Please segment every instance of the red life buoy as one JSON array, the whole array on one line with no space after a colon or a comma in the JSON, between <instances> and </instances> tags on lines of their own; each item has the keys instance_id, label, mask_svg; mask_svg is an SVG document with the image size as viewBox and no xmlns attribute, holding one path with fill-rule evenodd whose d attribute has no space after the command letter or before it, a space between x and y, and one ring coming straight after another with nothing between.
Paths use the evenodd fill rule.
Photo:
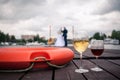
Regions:
<instances>
[{"instance_id":1,"label":"red life buoy","mask_svg":"<svg viewBox=\"0 0 120 80\"><path fill-rule=\"evenodd\" d=\"M64 48L52 47L35 47L37 48L31 47L7 47L5 48L0 48L0 70L9 70L24 69L32 66L32 68L48 68L50 66L59 66L64 65L69 62L73 59L74 55L73 51L68 48ZM35 64L32 64L33 63Z\"/></svg>"}]
</instances>

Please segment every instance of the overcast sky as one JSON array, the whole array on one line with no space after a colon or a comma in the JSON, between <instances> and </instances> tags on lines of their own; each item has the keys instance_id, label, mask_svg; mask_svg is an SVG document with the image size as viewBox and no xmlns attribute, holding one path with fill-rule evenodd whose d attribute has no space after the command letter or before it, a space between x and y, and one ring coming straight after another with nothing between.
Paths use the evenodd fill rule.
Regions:
<instances>
[{"instance_id":1,"label":"overcast sky","mask_svg":"<svg viewBox=\"0 0 120 80\"><path fill-rule=\"evenodd\" d=\"M49 35L49 27L51 24L52 30L52 36L55 37L56 37L58 29L65 26L68 30L68 37L71 38L72 36L72 27L73 25L75 29L82 30L86 30L90 36L94 34L96 32L102 32L108 34L114 29L116 30L120 30L120 0L0 0L0 30L11 35L15 35L18 39L23 34L38 34L41 36L46 36L47 39Z\"/></svg>"}]
</instances>

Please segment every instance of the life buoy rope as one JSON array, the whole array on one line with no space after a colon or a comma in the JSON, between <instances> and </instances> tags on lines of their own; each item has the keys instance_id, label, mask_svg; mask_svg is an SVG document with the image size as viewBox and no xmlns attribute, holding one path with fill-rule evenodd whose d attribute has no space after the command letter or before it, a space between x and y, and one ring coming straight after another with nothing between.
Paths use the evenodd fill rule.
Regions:
<instances>
[{"instance_id":1,"label":"life buoy rope","mask_svg":"<svg viewBox=\"0 0 120 80\"><path fill-rule=\"evenodd\" d=\"M45 61L46 61L47 64L52 67L57 68L62 68L66 66L67 66L67 64L61 65L57 65L53 64L48 61L47 61L45 57L38 57L36 58L41 58Z\"/></svg>"},{"instance_id":2,"label":"life buoy rope","mask_svg":"<svg viewBox=\"0 0 120 80\"><path fill-rule=\"evenodd\" d=\"M34 60L38 60L41 59L46 62L49 66L56 68L62 68L66 66L68 64L61 65L57 65L53 64L48 61L47 61L45 57L39 56L41 57L35 57ZM17 70L0 70L0 72L23 72L31 70L33 67L35 62L32 62L30 66L28 68Z\"/></svg>"}]
</instances>

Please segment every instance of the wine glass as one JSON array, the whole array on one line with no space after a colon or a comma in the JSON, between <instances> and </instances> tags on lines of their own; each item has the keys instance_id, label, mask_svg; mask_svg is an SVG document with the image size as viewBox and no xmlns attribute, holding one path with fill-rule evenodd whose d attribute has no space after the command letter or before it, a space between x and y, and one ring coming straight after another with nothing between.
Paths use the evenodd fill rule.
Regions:
<instances>
[{"instance_id":1,"label":"wine glass","mask_svg":"<svg viewBox=\"0 0 120 80\"><path fill-rule=\"evenodd\" d=\"M103 40L91 40L91 47L90 48L92 53L96 58L96 62L98 58L103 52L104 50L104 44ZM97 66L97 65L96 63L96 67L90 69L93 71L102 71L102 69Z\"/></svg>"},{"instance_id":2,"label":"wine glass","mask_svg":"<svg viewBox=\"0 0 120 80\"><path fill-rule=\"evenodd\" d=\"M85 73L90 71L88 70L83 68L82 65L82 55L83 53L87 48L89 44L89 39L87 33L88 32L76 30L74 33L73 41L73 45L76 51L78 51L80 55L80 58L81 64L79 69L75 69L75 72L81 73Z\"/></svg>"}]
</instances>

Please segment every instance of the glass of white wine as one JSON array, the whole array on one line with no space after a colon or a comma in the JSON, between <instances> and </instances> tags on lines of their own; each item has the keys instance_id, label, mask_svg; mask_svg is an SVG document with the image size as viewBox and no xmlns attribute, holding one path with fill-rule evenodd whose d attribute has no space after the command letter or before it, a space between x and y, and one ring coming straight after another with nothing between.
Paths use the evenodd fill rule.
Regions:
<instances>
[{"instance_id":1,"label":"glass of white wine","mask_svg":"<svg viewBox=\"0 0 120 80\"><path fill-rule=\"evenodd\" d=\"M87 49L89 44L89 40L87 32L83 31L76 30L74 33L73 41L73 45L76 51L78 51L80 55L81 64L79 69L76 69L75 72L81 73L85 73L90 71L88 69L84 69L82 66L82 58L83 52Z\"/></svg>"}]
</instances>

